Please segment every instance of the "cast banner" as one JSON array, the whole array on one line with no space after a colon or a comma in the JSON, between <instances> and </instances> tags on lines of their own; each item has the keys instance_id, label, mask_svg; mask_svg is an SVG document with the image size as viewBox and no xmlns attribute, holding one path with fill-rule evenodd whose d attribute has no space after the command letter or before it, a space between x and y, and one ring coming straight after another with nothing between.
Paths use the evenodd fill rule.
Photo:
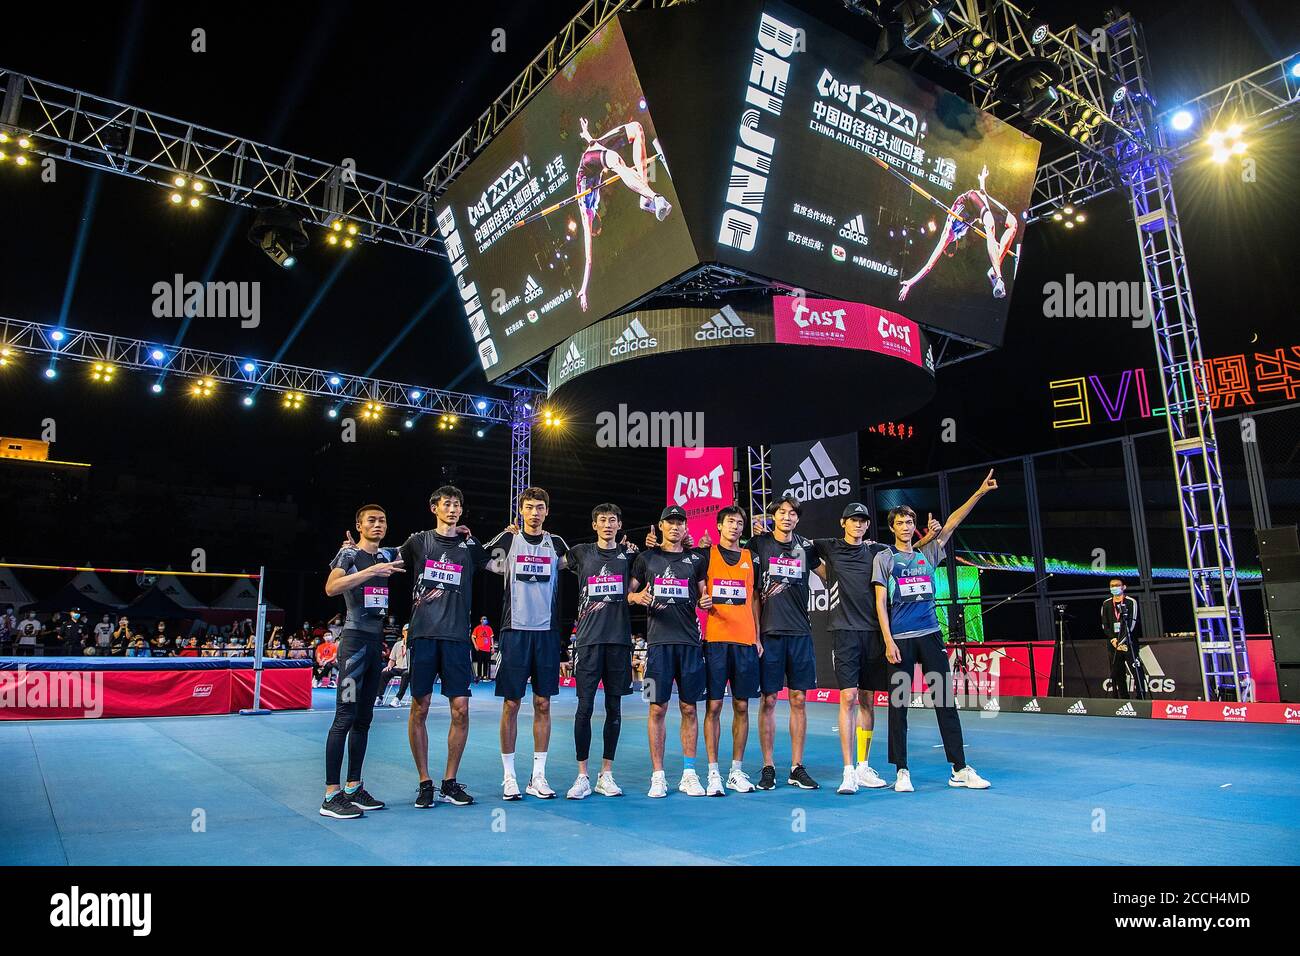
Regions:
<instances>
[{"instance_id":1,"label":"cast banner","mask_svg":"<svg viewBox=\"0 0 1300 956\"><path fill-rule=\"evenodd\" d=\"M848 434L818 440L773 445L771 471L774 501L790 494L800 502L802 511L796 532L808 538L841 537L840 516L846 504L859 498L859 466L857 434ZM817 673L821 686L832 686L834 677L832 651L833 645L827 626L829 603L828 593L818 576L810 576L809 607L817 656Z\"/></svg>"}]
</instances>

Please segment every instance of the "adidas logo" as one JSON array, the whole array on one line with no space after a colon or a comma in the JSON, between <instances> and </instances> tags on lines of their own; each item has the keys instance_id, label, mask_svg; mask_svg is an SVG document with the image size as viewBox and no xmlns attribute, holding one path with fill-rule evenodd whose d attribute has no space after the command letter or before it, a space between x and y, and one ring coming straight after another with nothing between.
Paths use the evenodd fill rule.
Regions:
<instances>
[{"instance_id":1,"label":"adidas logo","mask_svg":"<svg viewBox=\"0 0 1300 956\"><path fill-rule=\"evenodd\" d=\"M560 367L558 376L562 379L575 372L585 367L585 361L577 347L575 342L571 342Z\"/></svg>"},{"instance_id":2,"label":"adidas logo","mask_svg":"<svg viewBox=\"0 0 1300 956\"><path fill-rule=\"evenodd\" d=\"M925 366L927 370L933 372L935 369L932 347L927 344L927 348L925 358Z\"/></svg>"},{"instance_id":3,"label":"adidas logo","mask_svg":"<svg viewBox=\"0 0 1300 956\"><path fill-rule=\"evenodd\" d=\"M983 703L982 710L987 711L1000 711L1000 704L997 698L990 698Z\"/></svg>"},{"instance_id":4,"label":"adidas logo","mask_svg":"<svg viewBox=\"0 0 1300 956\"><path fill-rule=\"evenodd\" d=\"M836 467L829 457L821 441L817 441L810 449L808 455L802 462L798 471L789 478L790 485L782 495L791 495L799 502L827 499L850 494L851 486L849 479L840 477Z\"/></svg>"},{"instance_id":5,"label":"adidas logo","mask_svg":"<svg viewBox=\"0 0 1300 956\"><path fill-rule=\"evenodd\" d=\"M499 361L499 357L494 344L491 338L487 338L478 344L478 351L482 365L485 370L489 369Z\"/></svg>"},{"instance_id":6,"label":"adidas logo","mask_svg":"<svg viewBox=\"0 0 1300 956\"><path fill-rule=\"evenodd\" d=\"M839 236L853 242L863 245L868 245L865 223L862 215L860 213L842 226L839 231Z\"/></svg>"},{"instance_id":7,"label":"adidas logo","mask_svg":"<svg viewBox=\"0 0 1300 956\"><path fill-rule=\"evenodd\" d=\"M1137 713L1131 702L1127 702L1115 712L1115 716L1137 716Z\"/></svg>"},{"instance_id":8,"label":"adidas logo","mask_svg":"<svg viewBox=\"0 0 1300 956\"><path fill-rule=\"evenodd\" d=\"M1036 698L1031 700L1022 707L1022 711L1028 713L1041 713L1041 707Z\"/></svg>"},{"instance_id":9,"label":"adidas logo","mask_svg":"<svg viewBox=\"0 0 1300 956\"><path fill-rule=\"evenodd\" d=\"M657 339L650 334L638 318L633 318L627 328L622 332L614 346L610 348L609 353L611 357L625 354L639 350L653 348L658 345Z\"/></svg>"},{"instance_id":10,"label":"adidas logo","mask_svg":"<svg viewBox=\"0 0 1300 956\"><path fill-rule=\"evenodd\" d=\"M1068 708L1067 713L1070 714L1086 715L1088 712L1082 700L1075 700L1077 701Z\"/></svg>"},{"instance_id":11,"label":"adidas logo","mask_svg":"<svg viewBox=\"0 0 1300 956\"><path fill-rule=\"evenodd\" d=\"M752 338L755 334L755 330L747 326L730 305L724 307L701 326L700 331L695 332L695 338L700 341L742 338Z\"/></svg>"},{"instance_id":12,"label":"adidas logo","mask_svg":"<svg viewBox=\"0 0 1300 956\"><path fill-rule=\"evenodd\" d=\"M545 293L542 287L529 273L526 278L524 293L524 299L526 303L531 303Z\"/></svg>"}]
</instances>

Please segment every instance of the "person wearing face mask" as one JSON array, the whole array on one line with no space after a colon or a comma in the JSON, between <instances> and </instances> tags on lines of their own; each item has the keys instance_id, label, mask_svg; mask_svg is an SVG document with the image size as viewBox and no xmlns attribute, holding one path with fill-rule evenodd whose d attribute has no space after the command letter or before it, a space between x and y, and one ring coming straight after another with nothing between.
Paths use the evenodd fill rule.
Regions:
<instances>
[{"instance_id":1,"label":"person wearing face mask","mask_svg":"<svg viewBox=\"0 0 1300 956\"><path fill-rule=\"evenodd\" d=\"M1121 579L1114 578L1109 581L1110 596L1101 605L1101 623L1104 636L1108 639L1111 649L1111 666L1110 677L1113 698L1128 697L1128 676L1132 677L1133 686L1137 699L1146 699L1145 675L1138 653L1138 606L1136 600L1127 596L1125 584Z\"/></svg>"},{"instance_id":2,"label":"person wearing face mask","mask_svg":"<svg viewBox=\"0 0 1300 956\"><path fill-rule=\"evenodd\" d=\"M17 627L17 653L28 655L34 655L38 637L41 631L41 626L35 611L29 611L25 620L19 623Z\"/></svg>"},{"instance_id":3,"label":"person wearing face mask","mask_svg":"<svg viewBox=\"0 0 1300 956\"><path fill-rule=\"evenodd\" d=\"M63 653L72 654L74 650L82 646L85 629L84 617L77 607L70 611L68 619L62 624L57 637L61 641Z\"/></svg>"}]
</instances>

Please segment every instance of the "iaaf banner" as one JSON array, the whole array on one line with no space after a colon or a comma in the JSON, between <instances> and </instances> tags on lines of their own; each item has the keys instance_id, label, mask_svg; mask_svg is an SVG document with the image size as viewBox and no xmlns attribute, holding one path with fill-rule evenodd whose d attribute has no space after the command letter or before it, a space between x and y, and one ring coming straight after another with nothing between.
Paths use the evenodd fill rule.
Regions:
<instances>
[{"instance_id":1,"label":"iaaf banner","mask_svg":"<svg viewBox=\"0 0 1300 956\"><path fill-rule=\"evenodd\" d=\"M897 313L861 303L831 299L806 298L801 296L776 296L772 298L776 339L781 344L827 346L859 349L902 358L918 366L934 367L928 344L923 358L922 337L916 323Z\"/></svg>"},{"instance_id":2,"label":"iaaf banner","mask_svg":"<svg viewBox=\"0 0 1300 956\"><path fill-rule=\"evenodd\" d=\"M667 451L667 473L666 504L681 506L687 512L689 533L697 542L706 530L712 541L717 542L716 511L735 503L733 471L734 450L730 447L711 447L691 448L669 447Z\"/></svg>"},{"instance_id":3,"label":"iaaf banner","mask_svg":"<svg viewBox=\"0 0 1300 956\"><path fill-rule=\"evenodd\" d=\"M771 450L773 501L789 494L800 502L802 511L796 532L808 538L841 537L840 517L847 503L859 500L859 466L857 434L848 434L818 440L774 445ZM817 673L821 686L831 686L834 678L832 652L833 642L826 628L828 619L828 593L815 573L810 579L809 604L817 656Z\"/></svg>"}]
</instances>

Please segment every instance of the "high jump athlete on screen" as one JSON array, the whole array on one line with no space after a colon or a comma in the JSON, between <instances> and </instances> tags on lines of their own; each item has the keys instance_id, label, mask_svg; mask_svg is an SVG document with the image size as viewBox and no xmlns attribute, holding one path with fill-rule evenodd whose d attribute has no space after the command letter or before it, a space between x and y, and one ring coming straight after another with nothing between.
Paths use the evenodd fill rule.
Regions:
<instances>
[{"instance_id":1,"label":"high jump athlete on screen","mask_svg":"<svg viewBox=\"0 0 1300 956\"><path fill-rule=\"evenodd\" d=\"M987 274L992 284L992 293L995 298L1005 298L1006 290L1002 275L1002 263L1017 232L1018 222L1016 215L987 193L985 186L989 171L985 164L979 175L979 188L963 192L954 201L937 243L928 260L915 275L901 283L898 298L903 302L911 289L929 273L948 246L962 239L971 226L973 220L977 218L984 230L987 253L992 264ZM998 237L994 206L1003 217L1004 232Z\"/></svg>"},{"instance_id":2,"label":"high jump athlete on screen","mask_svg":"<svg viewBox=\"0 0 1300 956\"><path fill-rule=\"evenodd\" d=\"M583 312L588 308L587 293L592 267L592 238L601 232L600 219L601 186L614 175L640 197L639 205L643 211L652 212L659 221L666 219L672 207L665 197L654 192L649 183L648 160L645 132L641 124L635 121L620 125L597 137L590 135L587 118L580 118L580 135L587 146L580 159L576 176L576 187L582 218L585 262L582 285L578 291L578 299ZM632 166L625 161L618 151L630 145L632 152Z\"/></svg>"}]
</instances>

